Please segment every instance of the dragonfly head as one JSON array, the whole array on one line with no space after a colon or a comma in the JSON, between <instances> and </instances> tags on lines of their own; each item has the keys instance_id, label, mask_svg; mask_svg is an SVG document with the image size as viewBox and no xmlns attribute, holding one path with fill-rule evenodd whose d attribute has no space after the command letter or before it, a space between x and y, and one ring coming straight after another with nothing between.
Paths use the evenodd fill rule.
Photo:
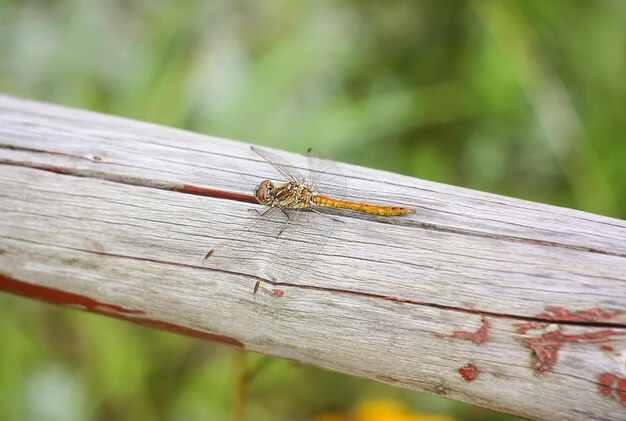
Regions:
<instances>
[{"instance_id":1,"label":"dragonfly head","mask_svg":"<svg viewBox=\"0 0 626 421\"><path fill-rule=\"evenodd\" d=\"M271 204L273 196L273 192L274 186L270 180L265 180L255 187L254 192L254 196L260 204L269 206Z\"/></svg>"}]
</instances>

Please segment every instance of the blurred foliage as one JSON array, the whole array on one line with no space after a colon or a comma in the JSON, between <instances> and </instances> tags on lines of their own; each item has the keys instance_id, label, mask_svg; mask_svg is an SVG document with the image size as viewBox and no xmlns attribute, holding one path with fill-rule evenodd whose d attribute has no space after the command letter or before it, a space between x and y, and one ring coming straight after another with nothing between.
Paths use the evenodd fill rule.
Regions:
<instances>
[{"instance_id":1,"label":"blurred foliage","mask_svg":"<svg viewBox=\"0 0 626 421\"><path fill-rule=\"evenodd\" d=\"M626 81L626 5L622 0L590 2L528 0L496 1L339 1L164 1L92 0L36 1L0 0L0 91L12 94L300 152L310 146L321 148L336 159L456 185L618 217L626 218ZM4 295L0 297L0 414L1 420L230 419L233 393L244 360L253 367L267 357L250 354L245 360L228 348ZM395 399L420 413L450 414L461 420L511 419L482 409L273 359L246 385L245 412L250 420L306 420L323 413L348 413L358 402L375 398Z\"/></svg>"}]
</instances>

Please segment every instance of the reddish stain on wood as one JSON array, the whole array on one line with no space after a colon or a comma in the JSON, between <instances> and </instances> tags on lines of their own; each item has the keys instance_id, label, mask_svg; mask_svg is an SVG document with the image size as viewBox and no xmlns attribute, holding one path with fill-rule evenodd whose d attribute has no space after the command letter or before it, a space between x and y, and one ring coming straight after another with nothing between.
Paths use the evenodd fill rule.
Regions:
<instances>
[{"instance_id":1,"label":"reddish stain on wood","mask_svg":"<svg viewBox=\"0 0 626 421\"><path fill-rule=\"evenodd\" d=\"M547 320L562 321L585 322L607 320L625 313L624 311L616 310L617 311L607 312L598 308L594 308L584 311L573 312L561 307L546 307L544 312L536 316Z\"/></svg>"},{"instance_id":2,"label":"reddish stain on wood","mask_svg":"<svg viewBox=\"0 0 626 421\"><path fill-rule=\"evenodd\" d=\"M517 329L520 334L524 334L529 330L541 329L544 324L543 324L539 322L532 321L534 322L528 322L521 324L517 324Z\"/></svg>"},{"instance_id":3,"label":"reddish stain on wood","mask_svg":"<svg viewBox=\"0 0 626 421\"><path fill-rule=\"evenodd\" d=\"M72 173L70 169L57 167L47 166L31 166L31 168L42 170L55 173L68 175Z\"/></svg>"},{"instance_id":4,"label":"reddish stain on wood","mask_svg":"<svg viewBox=\"0 0 626 421\"><path fill-rule=\"evenodd\" d=\"M184 186L173 187L169 190L190 194L217 198L233 200L251 203L258 204L258 202L252 195L248 195L224 191L206 188L190 185L182 185Z\"/></svg>"},{"instance_id":5,"label":"reddish stain on wood","mask_svg":"<svg viewBox=\"0 0 626 421\"><path fill-rule=\"evenodd\" d=\"M598 308L594 308L584 311L573 312L561 307L546 307L544 312L538 314L534 317L549 321L584 322L588 322L608 320L619 315L625 314L625 312L619 310L608 312L602 310ZM540 329L544 327L547 324L540 321L532 321L517 325L519 333L524 334L529 330Z\"/></svg>"},{"instance_id":6,"label":"reddish stain on wood","mask_svg":"<svg viewBox=\"0 0 626 421\"><path fill-rule=\"evenodd\" d=\"M599 375L598 379L599 383L598 387L600 392L604 395L614 400L626 405L626 378L620 378L618 375L611 373L606 372Z\"/></svg>"},{"instance_id":7,"label":"reddish stain on wood","mask_svg":"<svg viewBox=\"0 0 626 421\"><path fill-rule=\"evenodd\" d=\"M145 326L166 330L185 335L215 341L234 346L243 347L243 343L234 338L203 331L167 322L132 316L145 313L143 311L127 309L121 306L100 302L84 296L17 280L0 273L0 290L15 294L38 299L56 304L76 306L92 312L105 315Z\"/></svg>"},{"instance_id":8,"label":"reddish stain on wood","mask_svg":"<svg viewBox=\"0 0 626 421\"><path fill-rule=\"evenodd\" d=\"M533 352L532 357L531 366L536 370L543 372L551 369L557 361L558 352L563 343L561 330L545 334L539 338L535 338L527 340L526 345Z\"/></svg>"},{"instance_id":9,"label":"reddish stain on wood","mask_svg":"<svg viewBox=\"0 0 626 421\"><path fill-rule=\"evenodd\" d=\"M143 314L144 311L128 309L121 306L100 302L91 298L76 294L38 285L32 284L14 279L0 273L0 289L11 293L38 299L58 304L79 306L89 311L104 313L113 312L125 314Z\"/></svg>"},{"instance_id":10,"label":"reddish stain on wood","mask_svg":"<svg viewBox=\"0 0 626 421\"><path fill-rule=\"evenodd\" d=\"M472 381L476 379L479 373L479 369L476 365L470 364L459 367L459 372L464 379L464 380L468 381Z\"/></svg>"},{"instance_id":11,"label":"reddish stain on wood","mask_svg":"<svg viewBox=\"0 0 626 421\"><path fill-rule=\"evenodd\" d=\"M576 335L568 335L563 333L563 328L559 326L559 329L553 332L547 333L538 338L533 338L526 341L527 346L533 353L532 367L540 372L551 370L557 361L559 351L563 344L568 343L595 343L608 341L615 336L624 336L626 333L613 330L604 330Z\"/></svg>"},{"instance_id":12,"label":"reddish stain on wood","mask_svg":"<svg viewBox=\"0 0 626 421\"><path fill-rule=\"evenodd\" d=\"M531 367L538 371L543 372L551 370L557 362L559 349L566 343L600 343L610 341L617 336L625 336L626 332L608 329L574 335L565 333L565 326L560 325L556 330L543 334L539 337L525 340L525 344L532 352ZM598 308L577 312L571 312L566 309L558 307L546 307L546 312L535 316L546 320L546 323L534 321L517 325L519 334L525 334L528 330L543 329L550 325L549 321L588 322L602 320L606 320L624 313L623 311L606 312ZM609 345L603 345L611 349Z\"/></svg>"},{"instance_id":13,"label":"reddish stain on wood","mask_svg":"<svg viewBox=\"0 0 626 421\"><path fill-rule=\"evenodd\" d=\"M607 346L606 344L601 346L601 349L605 351L612 352L614 350L612 346L608 345Z\"/></svg>"},{"instance_id":14,"label":"reddish stain on wood","mask_svg":"<svg viewBox=\"0 0 626 421\"><path fill-rule=\"evenodd\" d=\"M243 348L244 344L240 341L234 338L191 328L163 321L149 319L137 317L125 316L127 315L114 314L113 317L123 320L128 321L144 326L170 331L176 333L201 339L213 341L237 347Z\"/></svg>"},{"instance_id":15,"label":"reddish stain on wood","mask_svg":"<svg viewBox=\"0 0 626 421\"><path fill-rule=\"evenodd\" d=\"M283 291L279 289L273 289L270 294L273 297L278 298L282 298L284 295L284 291Z\"/></svg>"},{"instance_id":16,"label":"reddish stain on wood","mask_svg":"<svg viewBox=\"0 0 626 421\"><path fill-rule=\"evenodd\" d=\"M459 331L454 331L451 336L458 339L468 340L473 342L478 345L481 345L489 341L489 336L488 331L490 327L490 324L487 318L483 317L481 320L482 325L477 331L473 332Z\"/></svg>"}]
</instances>

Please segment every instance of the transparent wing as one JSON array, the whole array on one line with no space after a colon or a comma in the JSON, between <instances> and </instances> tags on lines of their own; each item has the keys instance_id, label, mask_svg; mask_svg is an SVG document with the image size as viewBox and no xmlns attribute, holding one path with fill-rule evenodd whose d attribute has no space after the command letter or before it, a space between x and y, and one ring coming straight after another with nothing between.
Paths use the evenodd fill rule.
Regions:
<instances>
[{"instance_id":1,"label":"transparent wing","mask_svg":"<svg viewBox=\"0 0 626 421\"><path fill-rule=\"evenodd\" d=\"M332 233L336 222L331 216L304 210L287 209L288 219L280 208L269 208L261 215L252 212L253 220L243 227L230 233L228 238L221 242L208 253L203 265L208 268L256 277L272 282L290 283L299 277L319 255ZM273 286L263 283L255 294L255 300L260 303L268 299Z\"/></svg>"},{"instance_id":2,"label":"transparent wing","mask_svg":"<svg viewBox=\"0 0 626 421\"><path fill-rule=\"evenodd\" d=\"M323 156L317 151L313 152L310 147L307 152L309 168L309 176L307 182L307 186L320 194L330 196L339 199L344 199L346 195L346 180L345 176L339 167L334 161Z\"/></svg>"},{"instance_id":3,"label":"transparent wing","mask_svg":"<svg viewBox=\"0 0 626 421\"><path fill-rule=\"evenodd\" d=\"M304 184L306 179L296 167L285 159L277 155L262 149L252 146L251 149L268 163L274 167L285 179L295 182L299 184Z\"/></svg>"},{"instance_id":4,"label":"transparent wing","mask_svg":"<svg viewBox=\"0 0 626 421\"><path fill-rule=\"evenodd\" d=\"M249 211L250 220L247 224L226 233L225 239L208 252L203 262L204 267L254 276L259 276L267 262L280 246L276 239L281 228L284 224L285 217L279 208L268 208L260 214L254 208Z\"/></svg>"},{"instance_id":5,"label":"transparent wing","mask_svg":"<svg viewBox=\"0 0 626 421\"><path fill-rule=\"evenodd\" d=\"M261 278L274 282L284 283L293 282L302 276L303 272L311 270L312 263L319 256L331 235L338 221L327 215L307 210L287 210L289 217L289 221L280 235L280 245L261 273ZM256 295L258 300L268 299L272 285L262 285Z\"/></svg>"}]
</instances>

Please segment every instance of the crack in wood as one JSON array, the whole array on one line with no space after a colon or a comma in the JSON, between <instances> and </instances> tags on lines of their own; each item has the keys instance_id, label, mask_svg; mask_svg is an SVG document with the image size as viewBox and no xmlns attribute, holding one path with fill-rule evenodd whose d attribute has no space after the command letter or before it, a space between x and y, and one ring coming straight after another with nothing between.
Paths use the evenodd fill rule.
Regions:
<instances>
[{"instance_id":1,"label":"crack in wood","mask_svg":"<svg viewBox=\"0 0 626 421\"><path fill-rule=\"evenodd\" d=\"M163 182L155 182L139 177L118 176L96 171L87 171L55 166L47 166L5 159L0 159L0 165L8 165L29 168L71 176L89 178L94 178L116 183L168 190L182 193L250 203L256 203L253 197L248 195L188 185L173 185ZM540 246L559 248L620 257L626 257L626 253L583 246L508 235L491 233L421 222L412 220L394 221L378 218L367 218L380 223L401 225L409 227L419 228L432 231L483 238ZM55 153L51 152L33 150L42 153ZM360 215L352 215L356 218Z\"/></svg>"},{"instance_id":2,"label":"crack in wood","mask_svg":"<svg viewBox=\"0 0 626 421\"><path fill-rule=\"evenodd\" d=\"M518 320L528 322L522 325L537 323L537 327L541 323L551 323L561 325L568 325L599 328L626 328L626 323L620 322L610 322L595 320L576 320L569 317L562 319L557 316L544 317L540 314L536 316L529 316L500 313L474 309L466 309L443 304L433 303L399 297L341 289L268 280L254 275L212 268L177 262L161 260L144 257L123 255L111 253L45 243L8 236L1 236L0 238L7 238L18 241L98 255L116 258L120 258L174 266L206 271L223 273L246 278L276 287L282 287L314 290L336 294L350 295L364 298L379 299L396 303L416 305L469 314L485 317L486 316L504 319Z\"/></svg>"},{"instance_id":3,"label":"crack in wood","mask_svg":"<svg viewBox=\"0 0 626 421\"><path fill-rule=\"evenodd\" d=\"M69 157L74 159L78 159L85 160L92 162L102 162L102 157L95 155L91 157L68 153L64 152L48 151L44 150L13 145L0 144L0 149L12 150L17 151L34 153L38 153L50 155Z\"/></svg>"}]
</instances>

